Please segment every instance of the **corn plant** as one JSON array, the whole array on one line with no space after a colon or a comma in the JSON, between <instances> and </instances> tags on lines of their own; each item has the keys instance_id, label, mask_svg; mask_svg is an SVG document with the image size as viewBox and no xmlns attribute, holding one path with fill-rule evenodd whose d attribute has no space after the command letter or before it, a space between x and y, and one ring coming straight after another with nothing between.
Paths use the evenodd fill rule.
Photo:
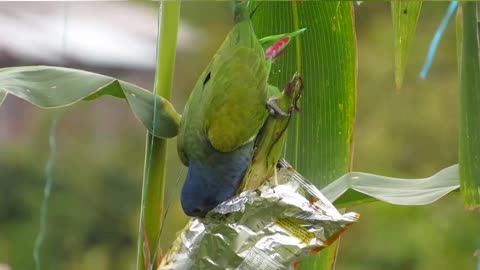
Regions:
<instances>
[{"instance_id":1,"label":"corn plant","mask_svg":"<svg viewBox=\"0 0 480 270\"><path fill-rule=\"evenodd\" d=\"M300 103L301 114L290 123L284 155L300 173L315 184L339 208L379 200L402 205L414 205L430 203L459 188L467 207L476 208L480 203L480 116L477 105L480 101L480 71L478 35L478 4L474 2L462 2L457 13L458 54L460 82L459 166L454 165L429 178L412 180L397 179L360 173L350 173L353 150L353 139L356 108L357 68L356 39L354 17L354 3L342 1L285 1L258 3L251 19L258 37L281 33L288 33L304 27L308 29L306 33L296 38L286 53L274 63L269 83L281 88L296 71L304 77L305 91ZM142 122L147 131L146 138L145 165L138 236L136 269L154 269L160 256L158 247L165 208L164 199L166 147L169 139L176 136L181 116L168 100L171 94L176 43L181 1L161 1L159 5L159 15L156 77L153 91L107 76L80 70L49 66L33 66L0 68L0 106L7 94L14 95L42 108L55 108L69 106L81 101L93 101L100 97L107 96L124 99L137 119ZM422 2L394 1L391 6L394 29L396 88L400 90L411 44L420 12ZM336 257L336 244L306 259L299 268L304 269L333 269Z\"/></svg>"}]
</instances>

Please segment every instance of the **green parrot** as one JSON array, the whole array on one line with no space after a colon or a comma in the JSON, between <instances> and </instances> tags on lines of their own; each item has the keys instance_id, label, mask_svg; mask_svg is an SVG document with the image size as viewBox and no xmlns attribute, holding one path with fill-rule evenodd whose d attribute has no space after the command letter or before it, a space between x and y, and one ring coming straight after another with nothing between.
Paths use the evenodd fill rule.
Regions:
<instances>
[{"instance_id":1,"label":"green parrot","mask_svg":"<svg viewBox=\"0 0 480 270\"><path fill-rule=\"evenodd\" d=\"M281 53L284 43L270 50L267 57L261 44L255 35L247 11L247 7L242 3L237 3L235 13L235 25L204 71L195 85L183 112L177 142L177 148L181 161L189 167L186 179L181 192L181 204L186 215L203 217L211 209L234 196L253 156L256 137L269 114L286 115L278 107L273 97L278 96L280 91L267 83L272 60Z\"/></svg>"}]
</instances>

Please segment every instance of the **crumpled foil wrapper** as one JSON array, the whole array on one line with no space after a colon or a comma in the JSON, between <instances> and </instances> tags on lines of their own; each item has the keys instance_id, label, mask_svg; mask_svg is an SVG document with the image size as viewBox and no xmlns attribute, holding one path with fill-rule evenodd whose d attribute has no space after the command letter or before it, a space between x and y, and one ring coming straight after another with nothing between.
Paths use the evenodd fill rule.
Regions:
<instances>
[{"instance_id":1,"label":"crumpled foil wrapper","mask_svg":"<svg viewBox=\"0 0 480 270\"><path fill-rule=\"evenodd\" d=\"M313 254L334 242L338 237L349 225L358 220L359 215L355 213L340 214L337 210L320 192L315 186L307 181L290 166L283 160L279 163L282 168L277 171L278 185L273 184L273 178L268 182L256 190L245 191L236 197L221 204L207 214L206 218L192 218L167 252L157 270L174 269L178 270L189 269L210 269L267 270L294 269L305 256Z\"/></svg>"}]
</instances>

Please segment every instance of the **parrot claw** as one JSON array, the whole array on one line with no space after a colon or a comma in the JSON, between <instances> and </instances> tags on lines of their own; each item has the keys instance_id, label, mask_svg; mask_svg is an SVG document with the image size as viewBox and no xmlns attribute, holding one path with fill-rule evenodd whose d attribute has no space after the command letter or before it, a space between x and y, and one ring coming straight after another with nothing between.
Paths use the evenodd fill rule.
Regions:
<instances>
[{"instance_id":1,"label":"parrot claw","mask_svg":"<svg viewBox=\"0 0 480 270\"><path fill-rule=\"evenodd\" d=\"M267 102L267 104L266 105L270 113L270 115L274 116L279 115L283 117L288 117L290 116L290 112L284 112L279 106L277 102L277 99L279 98L270 98Z\"/></svg>"},{"instance_id":2,"label":"parrot claw","mask_svg":"<svg viewBox=\"0 0 480 270\"><path fill-rule=\"evenodd\" d=\"M303 80L301 76L297 73L295 73L292 79L285 87L283 91L283 95L279 97L273 97L267 100L267 107L271 115L274 116L279 115L283 117L290 117L293 112L299 111L297 103L303 91ZM281 108L278 102L282 102L281 98L285 96L288 98L292 99L290 107L286 112Z\"/></svg>"}]
</instances>

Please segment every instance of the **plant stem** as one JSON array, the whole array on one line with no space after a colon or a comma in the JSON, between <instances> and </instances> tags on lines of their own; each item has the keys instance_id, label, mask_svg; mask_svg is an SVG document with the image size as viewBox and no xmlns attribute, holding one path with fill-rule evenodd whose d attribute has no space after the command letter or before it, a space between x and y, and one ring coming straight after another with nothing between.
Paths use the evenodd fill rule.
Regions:
<instances>
[{"instance_id":1,"label":"plant stem","mask_svg":"<svg viewBox=\"0 0 480 270\"><path fill-rule=\"evenodd\" d=\"M160 235L161 225L163 221L166 163L166 158L167 140L155 137L151 134L147 132L146 141L146 148L141 207L139 233L137 251L137 270L146 270L146 261L149 265L147 269L157 266L154 261L157 256L157 245ZM176 49L178 26L180 14L180 1L161 1L159 5L158 22L157 55L156 70L154 88L155 93L167 99L171 97ZM148 259L145 259L144 252L147 252Z\"/></svg>"},{"instance_id":2,"label":"plant stem","mask_svg":"<svg viewBox=\"0 0 480 270\"><path fill-rule=\"evenodd\" d=\"M479 32L476 6L478 2L462 2L462 10L463 14L462 25L462 43L460 65L460 108L459 143L459 160L460 188L462 193L465 206L470 209L480 209L480 165L478 161L480 153L480 116L478 106L480 99L480 64L478 46L478 38Z\"/></svg>"}]
</instances>

